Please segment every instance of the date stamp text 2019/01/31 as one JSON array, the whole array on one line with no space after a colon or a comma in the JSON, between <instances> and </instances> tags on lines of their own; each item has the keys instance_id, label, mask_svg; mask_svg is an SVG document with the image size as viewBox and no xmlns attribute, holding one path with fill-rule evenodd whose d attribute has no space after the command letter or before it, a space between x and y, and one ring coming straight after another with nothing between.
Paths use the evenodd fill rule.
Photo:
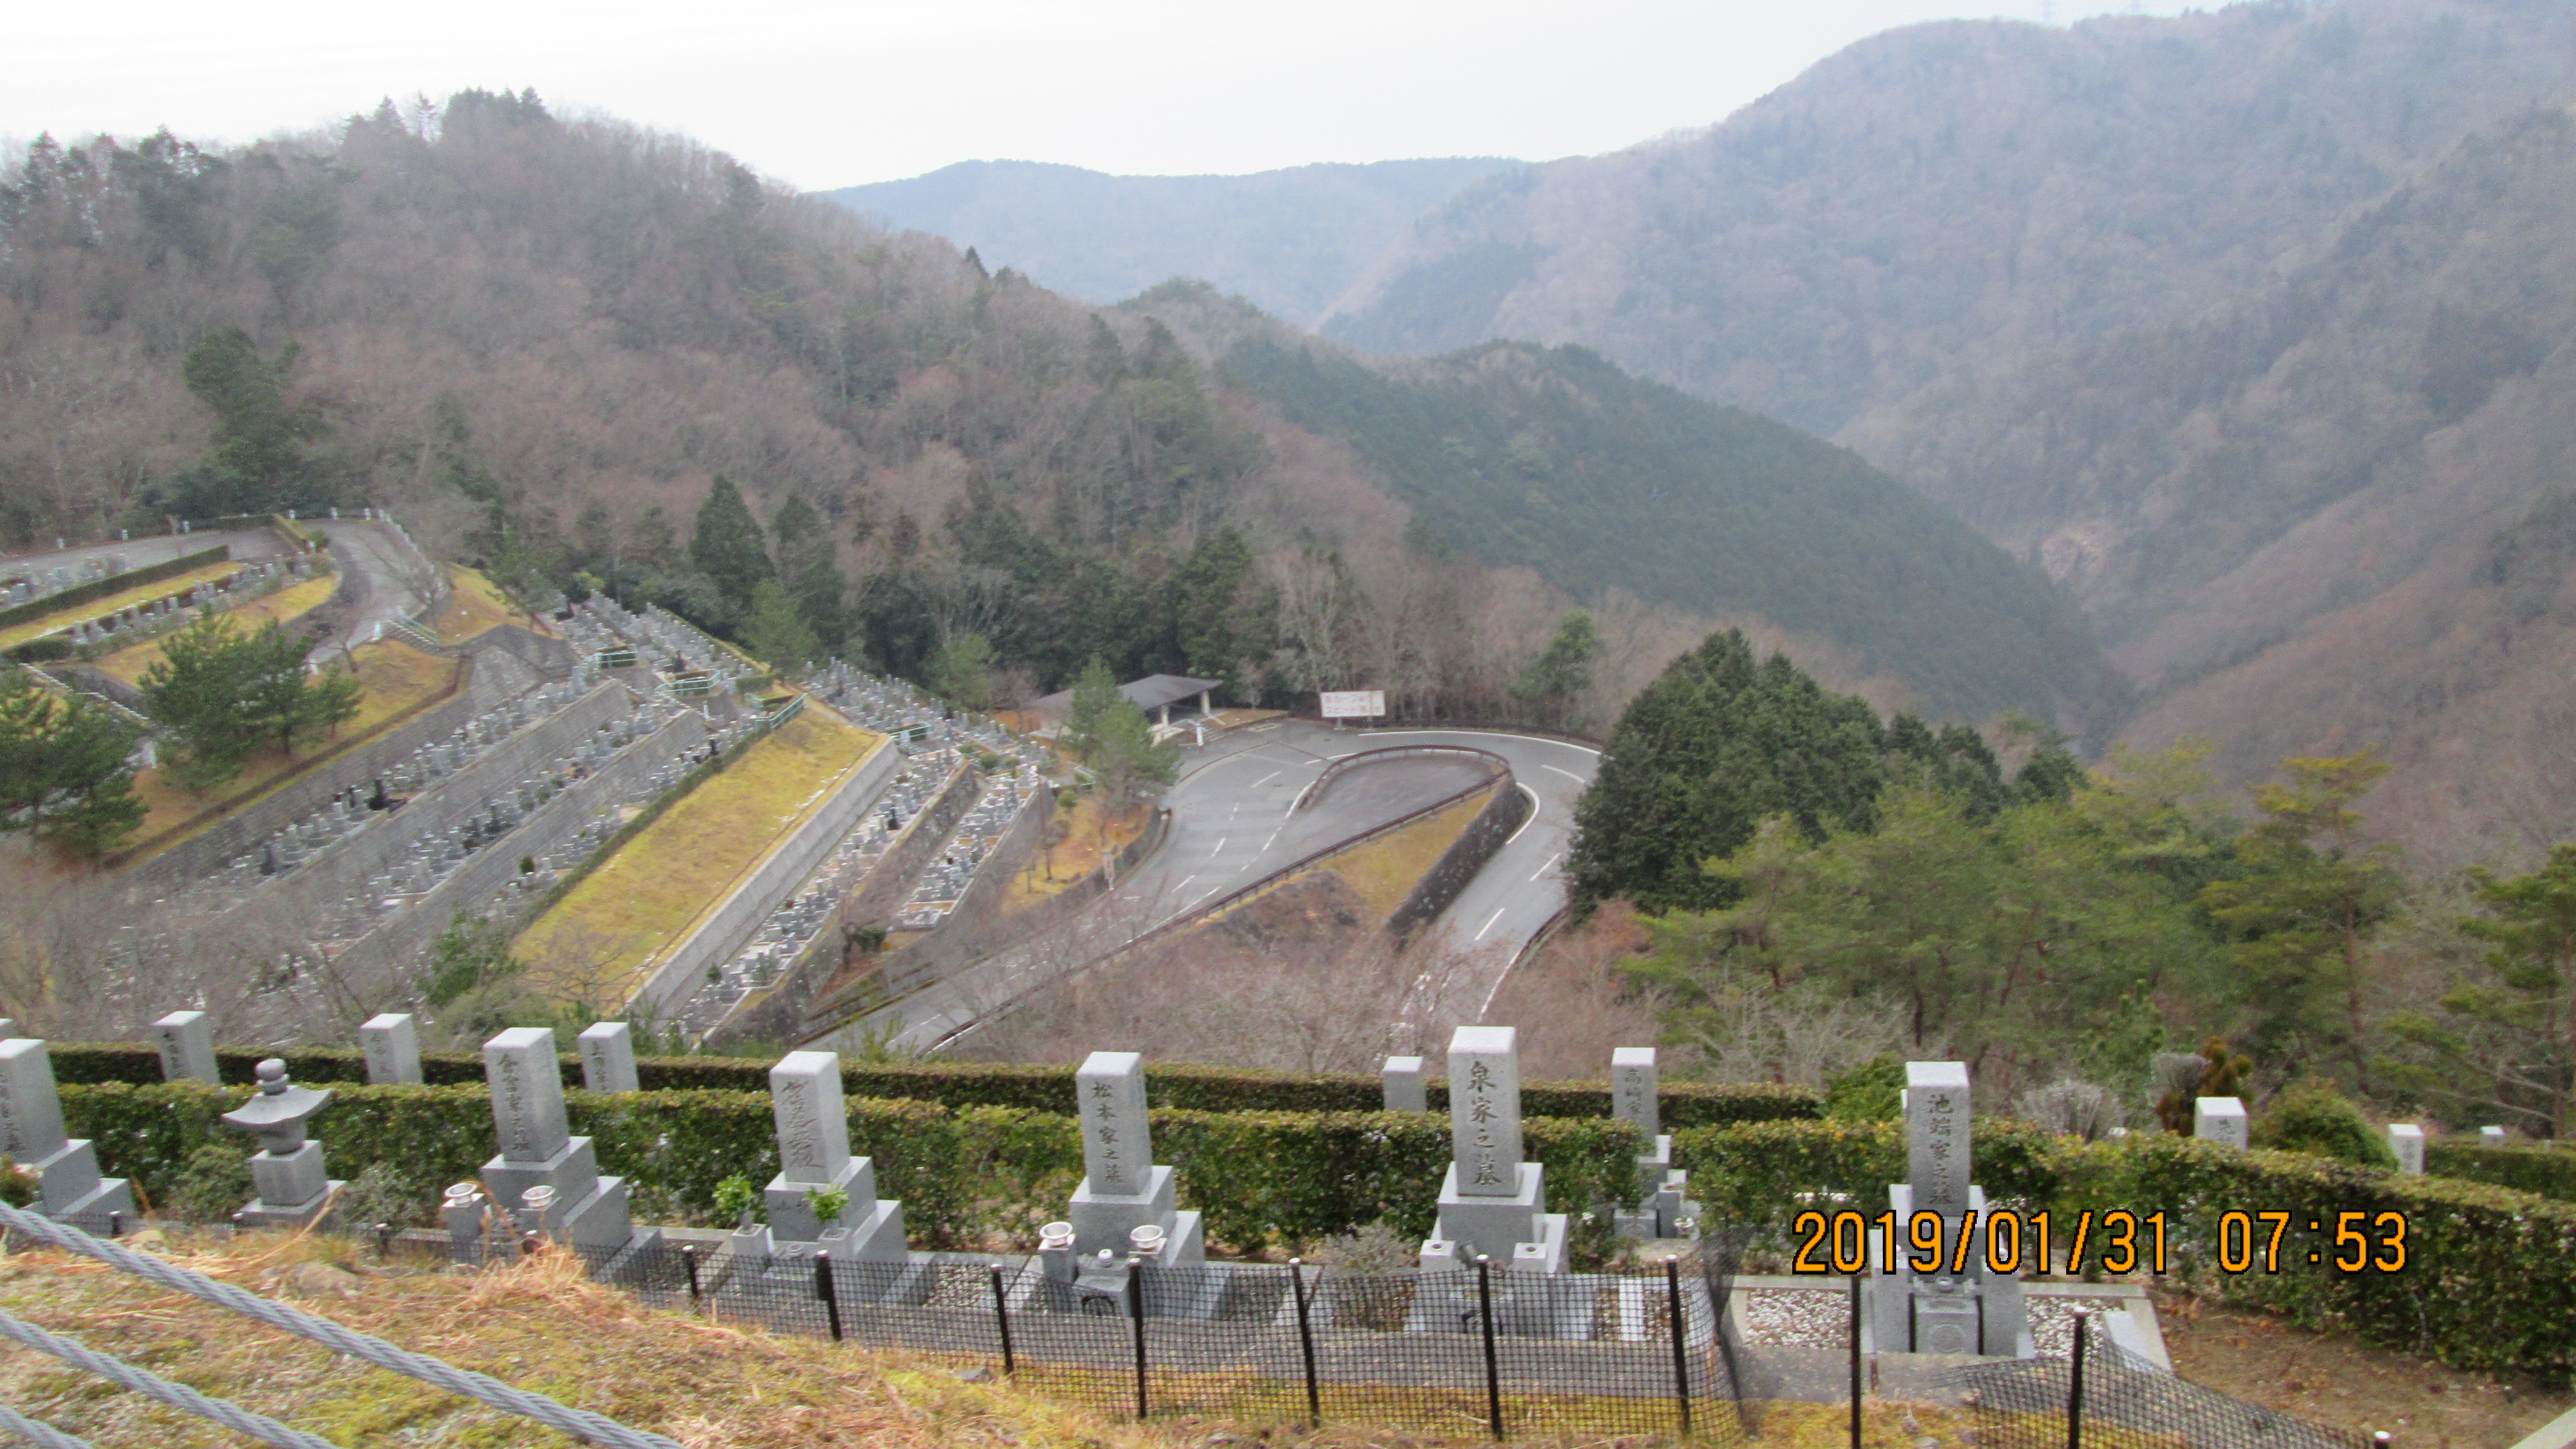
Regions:
<instances>
[{"instance_id":1,"label":"date stamp text 2019/01/31","mask_svg":"<svg viewBox=\"0 0 2576 1449\"><path fill-rule=\"evenodd\" d=\"M1920 1210L1901 1222L1896 1213L1802 1211L1792 1220L1794 1274L1897 1273L1899 1261L1916 1273L1957 1275L1978 1271L2009 1275L2021 1270L2081 1272L2087 1260L2111 1275L2167 1272L2169 1214L2114 1209L2065 1214L2000 1210L1947 1215ZM2208 1256L2223 1273L2275 1273L2304 1264L2346 1273L2399 1273L2407 1267L2407 1217L2399 1211L2308 1213L2274 1210L2228 1210L2217 1214Z\"/></svg>"}]
</instances>

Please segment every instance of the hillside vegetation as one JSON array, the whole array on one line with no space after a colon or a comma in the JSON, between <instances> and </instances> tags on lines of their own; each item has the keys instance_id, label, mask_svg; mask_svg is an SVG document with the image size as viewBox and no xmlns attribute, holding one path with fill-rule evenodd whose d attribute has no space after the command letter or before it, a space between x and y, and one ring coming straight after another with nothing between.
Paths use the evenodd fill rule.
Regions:
<instances>
[{"instance_id":1,"label":"hillside vegetation","mask_svg":"<svg viewBox=\"0 0 2576 1449\"><path fill-rule=\"evenodd\" d=\"M1633 586L1604 564L1561 570L1472 532L1414 530L1389 466L1297 425L1210 369L1153 315L1094 311L920 234L888 235L824 200L786 195L721 154L607 121L558 119L534 96L467 91L423 123L384 107L322 132L221 152L171 137L34 144L0 197L0 534L21 541L223 509L388 504L432 551L481 563L512 600L612 589L631 607L655 600L777 662L840 651L987 707L1061 687L1095 656L1125 677L1161 669L1219 678L1245 703L1352 684L1387 687L1403 713L1513 718L1509 688L1570 608L1594 605L1608 639L1596 718L1714 622L1675 581L1747 553L1811 559L1839 588L1877 594L1883 568L1811 511L1668 520L1656 578ZM1771 588L1725 619L1792 647L1839 683L1976 710L2036 701L2027 649L2007 630L1996 685L1970 682L1953 662L1840 635L1835 617L1791 626L1759 612L1791 601ZM2029 618L2027 590L1995 554L1943 581L1944 606L1964 618ZM1572 436L1572 419L1496 393L1479 434ZM1843 620L1923 608L1902 576L1886 606L1855 604ZM1785 435L1747 428L1716 443L1779 450ZM1377 436L1386 457L1419 456L1435 444ZM1585 388L1607 397L1619 381L1595 367ZM1670 468L1644 454L1625 473Z\"/></svg>"},{"instance_id":2,"label":"hillside vegetation","mask_svg":"<svg viewBox=\"0 0 2576 1449\"><path fill-rule=\"evenodd\" d=\"M1096 304L1122 300L1176 275L1202 279L1301 326L1311 326L1414 221L1464 185L1519 163L1496 158L1451 158L1305 166L1239 176L1115 176L1064 165L1017 161L967 161L910 179L848 187L821 194L889 227L925 231L977 249L987 266L1014 268L1050 288Z\"/></svg>"},{"instance_id":3,"label":"hillside vegetation","mask_svg":"<svg viewBox=\"0 0 2576 1449\"><path fill-rule=\"evenodd\" d=\"M1304 429L1348 440L1440 546L1527 568L1576 598L1619 587L1711 615L1743 611L1846 643L1870 669L1913 680L1936 713L1975 720L2015 706L2043 714L2088 696L2095 653L2084 622L2059 591L1952 516L1852 454L1784 425L1632 378L1583 349L1491 343L1389 376L1342 357L1251 338L1226 354L1227 374Z\"/></svg>"}]
</instances>

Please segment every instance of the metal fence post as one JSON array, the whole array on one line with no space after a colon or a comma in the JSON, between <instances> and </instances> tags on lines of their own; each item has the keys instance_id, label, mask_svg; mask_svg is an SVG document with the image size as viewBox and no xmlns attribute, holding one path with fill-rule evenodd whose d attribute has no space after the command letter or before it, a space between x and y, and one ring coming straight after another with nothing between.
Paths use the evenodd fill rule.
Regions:
<instances>
[{"instance_id":1,"label":"metal fence post","mask_svg":"<svg viewBox=\"0 0 2576 1449\"><path fill-rule=\"evenodd\" d=\"M1687 1324L1676 1259L1669 1258L1665 1261L1672 1343L1672 1356L1681 1435L1687 1437L1691 1431L1690 1386L1687 1365Z\"/></svg>"},{"instance_id":2,"label":"metal fence post","mask_svg":"<svg viewBox=\"0 0 2576 1449\"><path fill-rule=\"evenodd\" d=\"M692 1243L683 1243L679 1249L686 1274L690 1301L694 1307L703 1303L702 1291L696 1245Z\"/></svg>"},{"instance_id":3,"label":"metal fence post","mask_svg":"<svg viewBox=\"0 0 2576 1449\"><path fill-rule=\"evenodd\" d=\"M829 1331L833 1342L843 1341L844 1331L828 1251L815 1254L817 1291L826 1307Z\"/></svg>"},{"instance_id":4,"label":"metal fence post","mask_svg":"<svg viewBox=\"0 0 2576 1449\"><path fill-rule=\"evenodd\" d=\"M2067 1439L2068 1449L2079 1449L2085 1365L2086 1361L2088 1312L2083 1309L2074 1313L2070 1384L2068 1400Z\"/></svg>"},{"instance_id":5,"label":"metal fence post","mask_svg":"<svg viewBox=\"0 0 2576 1449\"><path fill-rule=\"evenodd\" d=\"M998 1265L990 1269L990 1280L1003 1363L1003 1371L1006 1376L1014 1374L1015 1363L1007 1313L1006 1296L1002 1270Z\"/></svg>"},{"instance_id":6,"label":"metal fence post","mask_svg":"<svg viewBox=\"0 0 2576 1449\"><path fill-rule=\"evenodd\" d=\"M1498 1362L1490 1283L1490 1262L1488 1256L1480 1253L1476 1258L1483 1348L1488 1395L1489 1425L1492 1437L1499 1442L1504 1436L1504 1425L1499 1386Z\"/></svg>"},{"instance_id":7,"label":"metal fence post","mask_svg":"<svg viewBox=\"0 0 2576 1449\"><path fill-rule=\"evenodd\" d=\"M1316 1358L1311 1328L1307 1293L1303 1284L1301 1259L1292 1257L1288 1263L1292 1281L1310 1414L1310 1428L1320 1428L1321 1420Z\"/></svg>"},{"instance_id":8,"label":"metal fence post","mask_svg":"<svg viewBox=\"0 0 2576 1449\"><path fill-rule=\"evenodd\" d=\"M1141 1259L1131 1257L1128 1261L1128 1292L1133 1332L1137 1417L1140 1422L1146 1419L1149 1413L1147 1374L1148 1367Z\"/></svg>"},{"instance_id":9,"label":"metal fence post","mask_svg":"<svg viewBox=\"0 0 2576 1449\"><path fill-rule=\"evenodd\" d=\"M1849 1394L1850 1398L1849 1439L1851 1449L1862 1449L1863 1430L1862 1299L1863 1275L1854 1273L1849 1282L1851 1309L1849 1339Z\"/></svg>"}]
</instances>

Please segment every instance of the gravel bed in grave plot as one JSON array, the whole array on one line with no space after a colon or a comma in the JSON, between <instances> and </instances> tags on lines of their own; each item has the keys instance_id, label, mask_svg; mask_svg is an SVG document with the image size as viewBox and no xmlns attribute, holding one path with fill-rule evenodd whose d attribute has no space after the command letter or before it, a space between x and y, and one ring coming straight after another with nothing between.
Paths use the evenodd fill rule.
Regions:
<instances>
[{"instance_id":1,"label":"gravel bed in grave plot","mask_svg":"<svg viewBox=\"0 0 2576 1449\"><path fill-rule=\"evenodd\" d=\"M1850 1328L1849 1298L1838 1289L1756 1289L1742 1289L1742 1319L1749 1342L1755 1345L1839 1349L1848 1347ZM2130 1300L2114 1297L2061 1296L2030 1294L2025 1296L2037 1353L2043 1357L2068 1357L2071 1348L2073 1315L2078 1311L2099 1312L2127 1308Z\"/></svg>"}]
</instances>

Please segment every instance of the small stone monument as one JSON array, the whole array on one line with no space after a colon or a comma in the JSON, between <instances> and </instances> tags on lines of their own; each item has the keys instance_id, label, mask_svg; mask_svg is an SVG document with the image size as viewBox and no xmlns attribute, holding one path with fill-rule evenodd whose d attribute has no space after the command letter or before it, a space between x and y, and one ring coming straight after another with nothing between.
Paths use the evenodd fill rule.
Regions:
<instances>
[{"instance_id":1,"label":"small stone monument","mask_svg":"<svg viewBox=\"0 0 2576 1449\"><path fill-rule=\"evenodd\" d=\"M790 1052L772 1067L769 1079L781 1169L764 1190L768 1224L763 1247L771 1258L798 1258L827 1250L836 1261L903 1262L907 1252L900 1201L877 1198L871 1158L850 1155L838 1054L825 1051ZM818 1218L810 1194L836 1189L849 1199L841 1213L827 1220Z\"/></svg>"},{"instance_id":2,"label":"small stone monument","mask_svg":"<svg viewBox=\"0 0 2576 1449\"><path fill-rule=\"evenodd\" d=\"M1428 1110L1423 1058L1419 1056L1391 1056L1386 1059L1381 1072L1384 1111L1424 1112Z\"/></svg>"},{"instance_id":3,"label":"small stone monument","mask_svg":"<svg viewBox=\"0 0 2576 1449\"><path fill-rule=\"evenodd\" d=\"M599 1175L591 1138L570 1136L559 1063L551 1028L512 1028L493 1037L483 1047L489 1093L500 1153L484 1165L480 1176L496 1210L515 1215L525 1208L528 1189L543 1185L554 1194L538 1225L580 1249L605 1250L642 1247L659 1239L659 1229L634 1230L630 1220L627 1184L619 1177Z\"/></svg>"},{"instance_id":4,"label":"small stone monument","mask_svg":"<svg viewBox=\"0 0 2576 1449\"><path fill-rule=\"evenodd\" d=\"M257 1196L234 1216L242 1226L308 1226L323 1214L334 1192L346 1184L328 1179L320 1144L307 1138L310 1119L332 1100L331 1091L291 1085L284 1060L270 1057L257 1065L258 1094L241 1108L221 1116L226 1125L252 1133L262 1146L249 1160Z\"/></svg>"},{"instance_id":5,"label":"small stone monument","mask_svg":"<svg viewBox=\"0 0 2576 1449\"><path fill-rule=\"evenodd\" d=\"M220 1085L220 1079L211 1033L211 1021L206 1011L172 1012L156 1021L154 1027L164 1081L194 1080L211 1085Z\"/></svg>"},{"instance_id":6,"label":"small stone monument","mask_svg":"<svg viewBox=\"0 0 2576 1449\"><path fill-rule=\"evenodd\" d=\"M2479 1128L2479 1144L2483 1147L2502 1147L2507 1145L2507 1133L2505 1128L2499 1125L2490 1125Z\"/></svg>"},{"instance_id":7,"label":"small stone monument","mask_svg":"<svg viewBox=\"0 0 2576 1449\"><path fill-rule=\"evenodd\" d=\"M2425 1170L2424 1161L2425 1135L2420 1125L2409 1123L2392 1123L2386 1128L2388 1142L2396 1161L2396 1171L2402 1175L2423 1175Z\"/></svg>"},{"instance_id":8,"label":"small stone monument","mask_svg":"<svg viewBox=\"0 0 2576 1449\"><path fill-rule=\"evenodd\" d=\"M1685 1237L1681 1222L1699 1218L1699 1206L1685 1200L1688 1172L1672 1168L1672 1138L1660 1132L1659 1079L1656 1049L1650 1047L1614 1048L1611 1070L1612 1116L1635 1127L1650 1149L1637 1158L1639 1176L1634 1202L1613 1204L1613 1220L1619 1236L1632 1238L1659 1239Z\"/></svg>"},{"instance_id":9,"label":"small stone monument","mask_svg":"<svg viewBox=\"0 0 2576 1449\"><path fill-rule=\"evenodd\" d=\"M577 1038L577 1047L583 1070L585 1089L595 1092L612 1093L632 1092L640 1090L630 1027L626 1022L598 1022L583 1030Z\"/></svg>"},{"instance_id":10,"label":"small stone monument","mask_svg":"<svg viewBox=\"0 0 2576 1449\"><path fill-rule=\"evenodd\" d=\"M2027 1308L2018 1279L1993 1271L1987 1255L1985 1195L1973 1181L1970 1080L1964 1062L1909 1062L1902 1100L1906 1126L1908 1182L1889 1185L1889 1205L1898 1226L1899 1245L1893 1272L1873 1271L1862 1280L1868 1351L2018 1357L2034 1356ZM1916 1215L1929 1212L1943 1218L1944 1271L1918 1275L1906 1247ZM1957 1275L1945 1271L1958 1257L1965 1236L1965 1262ZM1884 1253L1884 1245L1872 1237L1870 1252Z\"/></svg>"},{"instance_id":11,"label":"small stone monument","mask_svg":"<svg viewBox=\"0 0 2576 1449\"><path fill-rule=\"evenodd\" d=\"M68 1139L45 1042L37 1039L15 1038L0 1043L0 1149L16 1166L34 1171L39 1181L38 1210L55 1219L96 1227L110 1213L135 1214L134 1200L127 1180L101 1177L93 1144L88 1139Z\"/></svg>"},{"instance_id":12,"label":"small stone monument","mask_svg":"<svg viewBox=\"0 0 2576 1449\"><path fill-rule=\"evenodd\" d=\"M359 1035L369 1083L375 1085L423 1084L415 1017L405 1013L385 1013L374 1016L361 1025Z\"/></svg>"},{"instance_id":13,"label":"small stone monument","mask_svg":"<svg viewBox=\"0 0 2576 1449\"><path fill-rule=\"evenodd\" d=\"M1448 1054L1453 1153L1439 1192L1437 1235L1424 1243L1419 1260L1425 1269L1471 1267L1479 1255L1517 1271L1563 1272L1567 1243L1568 1215L1546 1211L1542 1165L1523 1160L1515 1028L1462 1025L1454 1031Z\"/></svg>"},{"instance_id":14,"label":"small stone monument","mask_svg":"<svg viewBox=\"0 0 2576 1449\"><path fill-rule=\"evenodd\" d=\"M2250 1146L2250 1129L2248 1117L2242 1099L2234 1097L2201 1097L2195 1099L2193 1137L2209 1140L2241 1150Z\"/></svg>"},{"instance_id":15,"label":"small stone monument","mask_svg":"<svg viewBox=\"0 0 2576 1449\"><path fill-rule=\"evenodd\" d=\"M1160 1265L1195 1264L1205 1260L1200 1213L1175 1209L1174 1168L1153 1164L1141 1055L1135 1052L1094 1052L1090 1054L1076 1074L1077 1109L1081 1126L1086 1175L1071 1197L1068 1217L1074 1237L1073 1249L1086 1268L1104 1252L1120 1264L1143 1245L1137 1230L1153 1228L1154 1261Z\"/></svg>"}]
</instances>

